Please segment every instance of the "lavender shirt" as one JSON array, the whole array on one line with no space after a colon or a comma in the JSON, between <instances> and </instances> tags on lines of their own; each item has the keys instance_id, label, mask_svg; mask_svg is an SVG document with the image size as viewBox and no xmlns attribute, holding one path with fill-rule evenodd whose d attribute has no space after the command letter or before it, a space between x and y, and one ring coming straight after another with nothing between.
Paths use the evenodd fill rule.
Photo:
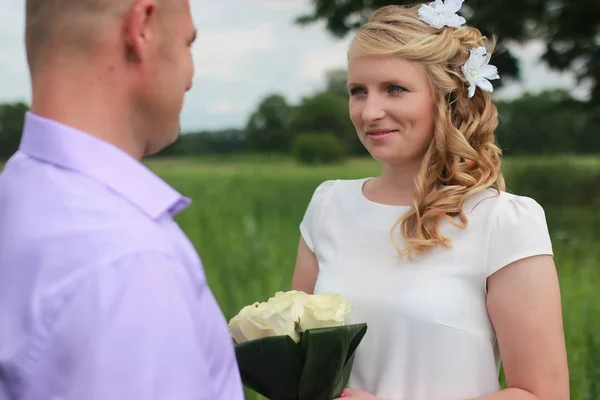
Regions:
<instances>
[{"instance_id":1,"label":"lavender shirt","mask_svg":"<svg viewBox=\"0 0 600 400\"><path fill-rule=\"evenodd\" d=\"M226 322L207 283L201 263L193 247L172 218L190 202L140 163L116 148L87 134L28 112L19 151L9 160L0 176L0 399L39 400L239 400L244 397L231 340Z\"/></svg>"}]
</instances>

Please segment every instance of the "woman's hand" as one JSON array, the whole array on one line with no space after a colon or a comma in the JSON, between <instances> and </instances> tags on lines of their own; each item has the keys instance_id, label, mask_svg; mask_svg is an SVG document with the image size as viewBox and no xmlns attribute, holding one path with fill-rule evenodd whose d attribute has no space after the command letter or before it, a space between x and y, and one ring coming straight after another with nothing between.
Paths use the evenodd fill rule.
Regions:
<instances>
[{"instance_id":1,"label":"woman's hand","mask_svg":"<svg viewBox=\"0 0 600 400\"><path fill-rule=\"evenodd\" d=\"M341 395L337 400L345 400L349 399L356 400L385 400L362 391L354 389L348 388L344 389Z\"/></svg>"}]
</instances>

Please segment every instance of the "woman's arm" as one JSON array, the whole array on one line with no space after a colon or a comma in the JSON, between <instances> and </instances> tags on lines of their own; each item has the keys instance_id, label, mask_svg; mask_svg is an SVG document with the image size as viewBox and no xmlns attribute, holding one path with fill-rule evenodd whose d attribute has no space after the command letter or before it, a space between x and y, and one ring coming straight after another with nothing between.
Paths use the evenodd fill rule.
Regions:
<instances>
[{"instance_id":1,"label":"woman's arm","mask_svg":"<svg viewBox=\"0 0 600 400\"><path fill-rule=\"evenodd\" d=\"M302 237L300 237L295 268L292 281L292 290L296 290L303 291L309 294L313 293L318 273L318 263L316 257L312 251L311 251Z\"/></svg>"},{"instance_id":2,"label":"woman's arm","mask_svg":"<svg viewBox=\"0 0 600 400\"><path fill-rule=\"evenodd\" d=\"M537 256L518 261L499 270L488 278L488 311L496 332L503 361L508 388L489 395L469 400L569 400L569 382L566 352L563 329L560 293L556 270L551 256ZM364 392L350 389L342 396L349 400L383 400Z\"/></svg>"},{"instance_id":3,"label":"woman's arm","mask_svg":"<svg viewBox=\"0 0 600 400\"><path fill-rule=\"evenodd\" d=\"M499 270L488 278L488 290L487 305L490 318L496 332L506 377L507 389L490 395L478 398L478 400L569 400L569 382L567 358L563 327L560 290L556 269L551 256L536 256L517 261Z\"/></svg>"}]
</instances>

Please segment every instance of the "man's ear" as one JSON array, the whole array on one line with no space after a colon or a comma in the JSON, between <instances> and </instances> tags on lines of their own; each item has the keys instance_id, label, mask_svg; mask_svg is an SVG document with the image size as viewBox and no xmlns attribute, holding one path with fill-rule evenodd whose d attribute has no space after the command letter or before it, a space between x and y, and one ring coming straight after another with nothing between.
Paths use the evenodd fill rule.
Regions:
<instances>
[{"instance_id":1,"label":"man's ear","mask_svg":"<svg viewBox=\"0 0 600 400\"><path fill-rule=\"evenodd\" d=\"M123 28L128 59L135 61L141 61L145 56L149 43L154 39L153 34L153 27L156 22L156 0L134 0L133 5L126 11L123 23Z\"/></svg>"}]
</instances>

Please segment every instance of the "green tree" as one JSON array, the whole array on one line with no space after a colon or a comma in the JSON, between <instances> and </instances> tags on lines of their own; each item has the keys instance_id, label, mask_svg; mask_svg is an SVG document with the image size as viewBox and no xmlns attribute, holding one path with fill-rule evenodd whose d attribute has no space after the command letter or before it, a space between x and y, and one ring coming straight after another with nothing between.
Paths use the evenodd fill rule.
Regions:
<instances>
[{"instance_id":1,"label":"green tree","mask_svg":"<svg viewBox=\"0 0 600 400\"><path fill-rule=\"evenodd\" d=\"M210 131L188 132L181 135L176 142L164 149L159 153L154 156L156 157L199 156L209 154L235 154L246 153L248 144L246 136L244 131L237 129L220 129L222 130Z\"/></svg>"},{"instance_id":2,"label":"green tree","mask_svg":"<svg viewBox=\"0 0 600 400\"><path fill-rule=\"evenodd\" d=\"M0 104L0 160L7 159L16 152L20 143L25 116L25 113L30 109L27 105L21 102L8 104Z\"/></svg>"},{"instance_id":3,"label":"green tree","mask_svg":"<svg viewBox=\"0 0 600 400\"><path fill-rule=\"evenodd\" d=\"M290 149L292 137L289 127L292 113L292 109L283 96L278 94L270 94L263 99L256 110L250 117L246 126L246 130L249 146L253 151L272 152L288 152Z\"/></svg>"},{"instance_id":4,"label":"green tree","mask_svg":"<svg viewBox=\"0 0 600 400\"><path fill-rule=\"evenodd\" d=\"M328 132L306 132L295 137L292 152L295 159L302 164L330 164L338 162L344 157L344 151L337 136Z\"/></svg>"},{"instance_id":5,"label":"green tree","mask_svg":"<svg viewBox=\"0 0 600 400\"><path fill-rule=\"evenodd\" d=\"M510 42L523 43L535 39L544 41L546 47L542 58L550 67L561 71L570 70L576 73L580 81L585 79L592 83L591 103L600 106L600 0L506 0L500 1L478 0L469 0L464 3L462 13L470 25L478 27L486 36L495 36L499 39L500 51L492 58L504 77L519 77L519 72L516 60L503 44ZM392 4L406 5L416 3L411 0L346 0L342 1L320 0L312 0L313 11L297 18L296 22L301 25L324 21L329 32L337 37L342 37L358 27L375 9ZM502 81L492 81L496 86Z\"/></svg>"},{"instance_id":6,"label":"green tree","mask_svg":"<svg viewBox=\"0 0 600 400\"><path fill-rule=\"evenodd\" d=\"M348 99L349 95L347 85L347 69L339 68L326 71L326 91L334 93L342 96Z\"/></svg>"},{"instance_id":7,"label":"green tree","mask_svg":"<svg viewBox=\"0 0 600 400\"><path fill-rule=\"evenodd\" d=\"M355 150L356 136L355 130L350 120L348 108L348 100L346 97L334 92L324 91L309 97L305 97L295 111L291 127L295 136L303 133L312 132L332 132L339 140L346 152L352 152Z\"/></svg>"},{"instance_id":8,"label":"green tree","mask_svg":"<svg viewBox=\"0 0 600 400\"><path fill-rule=\"evenodd\" d=\"M567 92L563 90L553 90L534 95L527 94L516 100L497 102L499 113L499 126L496 133L497 139L505 154L528 154L593 153L600 152L600 139L597 134L600 130L600 124L594 120L593 115L585 104L575 99Z\"/></svg>"}]
</instances>

